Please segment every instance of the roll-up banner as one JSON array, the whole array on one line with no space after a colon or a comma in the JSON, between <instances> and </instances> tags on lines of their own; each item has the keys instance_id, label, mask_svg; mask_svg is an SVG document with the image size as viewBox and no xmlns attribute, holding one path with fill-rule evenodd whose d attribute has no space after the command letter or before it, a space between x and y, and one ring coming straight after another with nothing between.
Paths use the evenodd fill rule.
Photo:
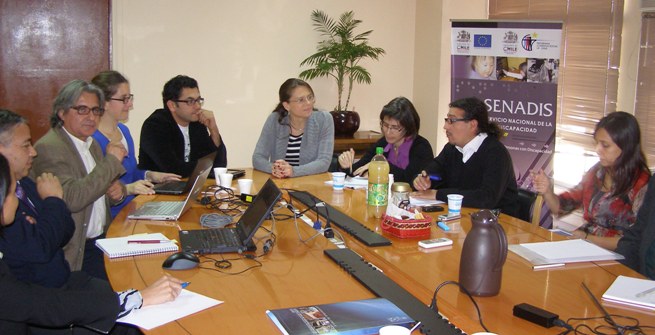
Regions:
<instances>
[{"instance_id":1,"label":"roll-up banner","mask_svg":"<svg viewBox=\"0 0 655 335\"><path fill-rule=\"evenodd\" d=\"M552 175L552 164L555 145L555 139L557 100L557 81L559 76L562 22L490 21L453 21L451 35L451 52L452 56L451 79L451 100L474 96L484 100L490 111L490 120L498 123L505 133L502 142L509 151L513 161L515 174L519 188L534 190L530 170L543 169L548 175ZM552 223L549 211L544 206L540 223L543 227L550 227Z\"/></svg>"}]
</instances>

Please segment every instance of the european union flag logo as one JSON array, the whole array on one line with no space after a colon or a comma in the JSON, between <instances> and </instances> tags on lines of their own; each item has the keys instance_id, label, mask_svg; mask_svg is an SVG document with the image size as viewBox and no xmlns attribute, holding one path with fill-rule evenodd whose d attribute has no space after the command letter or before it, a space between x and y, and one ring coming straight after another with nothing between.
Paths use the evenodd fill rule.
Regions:
<instances>
[{"instance_id":1,"label":"european union flag logo","mask_svg":"<svg viewBox=\"0 0 655 335\"><path fill-rule=\"evenodd\" d=\"M492 40L492 36L489 34L480 34L482 35L475 34L474 37L474 47L485 48L491 48Z\"/></svg>"}]
</instances>

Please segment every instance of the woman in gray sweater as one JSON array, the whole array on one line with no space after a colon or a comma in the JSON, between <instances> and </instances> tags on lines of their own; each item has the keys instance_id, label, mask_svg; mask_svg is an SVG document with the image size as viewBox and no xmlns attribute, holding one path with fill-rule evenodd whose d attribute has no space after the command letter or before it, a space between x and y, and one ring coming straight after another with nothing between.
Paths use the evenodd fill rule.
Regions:
<instances>
[{"instance_id":1,"label":"woman in gray sweater","mask_svg":"<svg viewBox=\"0 0 655 335\"><path fill-rule=\"evenodd\" d=\"M334 126L332 117L328 112L320 111L314 109L315 96L311 86L303 80L291 78L283 83L279 90L279 103L266 120L252 157L253 168L269 173L278 178L284 178L301 176L326 172L331 162L334 143Z\"/></svg>"}]
</instances>

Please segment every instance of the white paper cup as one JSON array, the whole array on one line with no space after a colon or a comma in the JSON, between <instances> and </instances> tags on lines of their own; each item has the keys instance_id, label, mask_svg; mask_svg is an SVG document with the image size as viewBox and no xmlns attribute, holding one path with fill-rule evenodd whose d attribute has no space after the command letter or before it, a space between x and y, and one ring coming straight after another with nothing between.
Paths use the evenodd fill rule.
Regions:
<instances>
[{"instance_id":1,"label":"white paper cup","mask_svg":"<svg viewBox=\"0 0 655 335\"><path fill-rule=\"evenodd\" d=\"M215 168L214 169L214 176L216 184L217 185L221 185L219 177L221 174L227 173L227 168L221 167L217 167Z\"/></svg>"},{"instance_id":2,"label":"white paper cup","mask_svg":"<svg viewBox=\"0 0 655 335\"><path fill-rule=\"evenodd\" d=\"M334 172L332 173L333 181L333 189L336 190L341 190L344 188L345 182L345 178L346 174L343 172Z\"/></svg>"},{"instance_id":3,"label":"white paper cup","mask_svg":"<svg viewBox=\"0 0 655 335\"><path fill-rule=\"evenodd\" d=\"M253 180L251 179L238 179L238 183L239 193L242 194L251 194L251 190L253 182Z\"/></svg>"},{"instance_id":4,"label":"white paper cup","mask_svg":"<svg viewBox=\"0 0 655 335\"><path fill-rule=\"evenodd\" d=\"M448 198L448 215L460 215L463 197L463 195L457 194L450 194L446 197Z\"/></svg>"},{"instance_id":5,"label":"white paper cup","mask_svg":"<svg viewBox=\"0 0 655 335\"><path fill-rule=\"evenodd\" d=\"M379 329L379 335L410 335L410 329L400 326L395 325L391 325L389 326L385 326Z\"/></svg>"},{"instance_id":6,"label":"white paper cup","mask_svg":"<svg viewBox=\"0 0 655 335\"><path fill-rule=\"evenodd\" d=\"M223 174L219 174L220 186L227 188L231 188L231 186L233 175L229 173L221 173Z\"/></svg>"}]
</instances>

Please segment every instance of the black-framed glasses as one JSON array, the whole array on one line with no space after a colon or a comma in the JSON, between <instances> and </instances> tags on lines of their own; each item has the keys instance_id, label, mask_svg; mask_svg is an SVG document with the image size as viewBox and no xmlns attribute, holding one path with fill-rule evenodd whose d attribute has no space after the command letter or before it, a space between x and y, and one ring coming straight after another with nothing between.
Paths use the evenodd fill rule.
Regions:
<instances>
[{"instance_id":1,"label":"black-framed glasses","mask_svg":"<svg viewBox=\"0 0 655 335\"><path fill-rule=\"evenodd\" d=\"M293 103L304 104L305 102L312 103L315 101L315 96L311 94L304 97L296 98L298 99L289 99L289 102Z\"/></svg>"},{"instance_id":2,"label":"black-framed glasses","mask_svg":"<svg viewBox=\"0 0 655 335\"><path fill-rule=\"evenodd\" d=\"M382 129L386 129L390 132L400 133L405 129L401 126L394 125L390 125L383 121L380 121L380 126Z\"/></svg>"},{"instance_id":3,"label":"black-framed glasses","mask_svg":"<svg viewBox=\"0 0 655 335\"><path fill-rule=\"evenodd\" d=\"M444 118L445 122L448 124L452 125L454 123L462 121L466 122L472 120L468 118Z\"/></svg>"},{"instance_id":4,"label":"black-framed glasses","mask_svg":"<svg viewBox=\"0 0 655 335\"><path fill-rule=\"evenodd\" d=\"M197 98L198 99L189 98L185 100L172 100L179 103L185 103L189 106L194 106L197 102L201 107L204 103L205 99L201 97Z\"/></svg>"},{"instance_id":5,"label":"black-framed glasses","mask_svg":"<svg viewBox=\"0 0 655 335\"><path fill-rule=\"evenodd\" d=\"M89 113L93 113L93 115L100 116L104 114L105 109L100 107L95 107L91 108L87 106L81 105L77 106L73 106L69 108L76 110L79 115L88 115Z\"/></svg>"},{"instance_id":6,"label":"black-framed glasses","mask_svg":"<svg viewBox=\"0 0 655 335\"><path fill-rule=\"evenodd\" d=\"M128 103L134 99L134 95L132 93L121 98L111 98L108 100L120 101L124 103L122 104L126 104Z\"/></svg>"}]
</instances>

